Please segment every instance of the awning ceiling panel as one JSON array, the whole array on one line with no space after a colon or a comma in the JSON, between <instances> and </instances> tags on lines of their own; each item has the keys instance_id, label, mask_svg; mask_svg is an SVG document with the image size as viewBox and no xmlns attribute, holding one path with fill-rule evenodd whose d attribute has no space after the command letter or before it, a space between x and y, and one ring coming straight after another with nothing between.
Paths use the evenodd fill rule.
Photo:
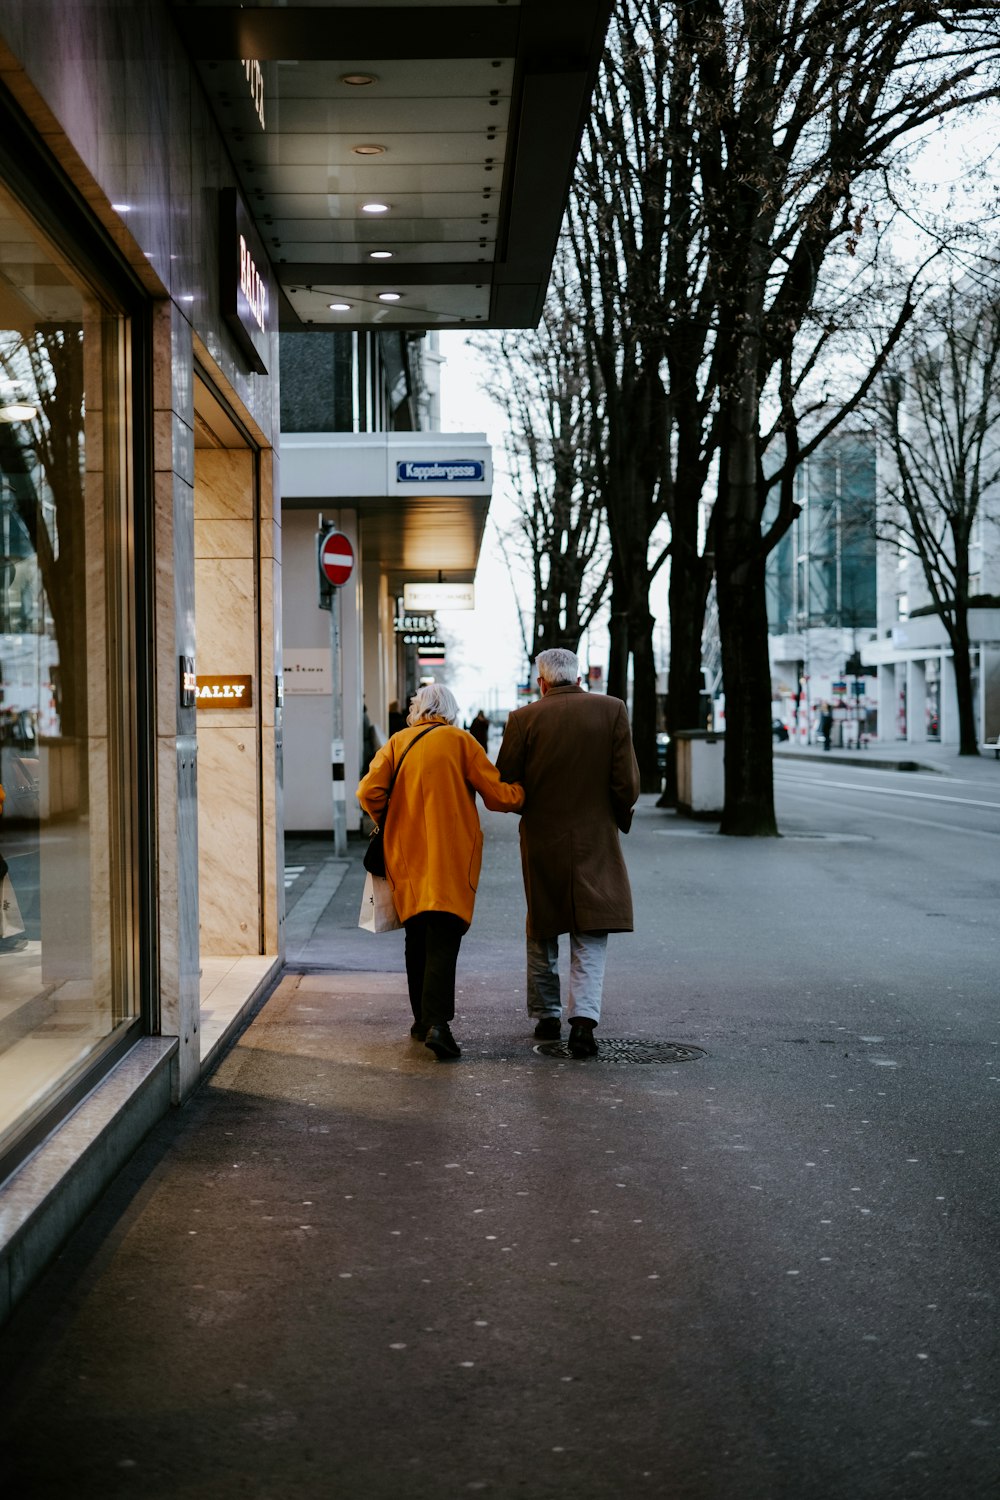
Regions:
<instances>
[{"instance_id":1,"label":"awning ceiling panel","mask_svg":"<svg viewBox=\"0 0 1000 1500\"><path fill-rule=\"evenodd\" d=\"M352 328L387 322L412 328L533 325L539 317L578 143L603 45L611 0L444 0L432 6L413 0L358 5L319 0L290 5L175 0L174 17L196 62L284 296L282 327ZM380 290L398 294L390 309L378 300Z\"/></svg>"}]
</instances>

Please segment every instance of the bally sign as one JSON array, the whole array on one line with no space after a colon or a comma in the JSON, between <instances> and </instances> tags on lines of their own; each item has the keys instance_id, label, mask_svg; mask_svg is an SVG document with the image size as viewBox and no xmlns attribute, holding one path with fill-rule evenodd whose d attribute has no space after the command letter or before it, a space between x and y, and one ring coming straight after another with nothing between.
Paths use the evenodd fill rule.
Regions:
<instances>
[{"instance_id":1,"label":"bally sign","mask_svg":"<svg viewBox=\"0 0 1000 1500\"><path fill-rule=\"evenodd\" d=\"M221 234L221 287L222 309L228 323L251 367L257 373L267 373L268 335L273 331L270 265L265 251L242 199L235 189L223 189L220 194Z\"/></svg>"},{"instance_id":2,"label":"bally sign","mask_svg":"<svg viewBox=\"0 0 1000 1500\"><path fill-rule=\"evenodd\" d=\"M249 675L197 675L196 706L199 710L210 709L245 709L253 706L253 678Z\"/></svg>"}]
</instances>

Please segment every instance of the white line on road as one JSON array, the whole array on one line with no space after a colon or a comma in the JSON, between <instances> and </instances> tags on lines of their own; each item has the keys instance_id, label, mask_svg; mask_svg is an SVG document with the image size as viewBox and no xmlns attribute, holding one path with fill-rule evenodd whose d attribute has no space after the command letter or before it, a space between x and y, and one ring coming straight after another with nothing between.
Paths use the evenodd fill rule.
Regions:
<instances>
[{"instance_id":1,"label":"white line on road","mask_svg":"<svg viewBox=\"0 0 1000 1500\"><path fill-rule=\"evenodd\" d=\"M981 807L1000 812L1000 801L988 801L915 791L905 789L862 785L829 780L821 777L814 778L786 778L796 780L797 784L842 789L857 793L875 794L881 796L892 796L956 804L965 807Z\"/></svg>"},{"instance_id":2,"label":"white line on road","mask_svg":"<svg viewBox=\"0 0 1000 1500\"><path fill-rule=\"evenodd\" d=\"M855 805L851 810L866 816L873 816L906 823L922 827L964 835L968 834L990 838L1000 838L1000 830L992 830L943 824L937 821L897 814L878 809L872 809L868 806L862 807ZM815 798L802 793L788 791L784 794L793 800L798 800L815 805ZM811 783L800 783L805 786ZM783 787L777 789L785 791Z\"/></svg>"}]
</instances>

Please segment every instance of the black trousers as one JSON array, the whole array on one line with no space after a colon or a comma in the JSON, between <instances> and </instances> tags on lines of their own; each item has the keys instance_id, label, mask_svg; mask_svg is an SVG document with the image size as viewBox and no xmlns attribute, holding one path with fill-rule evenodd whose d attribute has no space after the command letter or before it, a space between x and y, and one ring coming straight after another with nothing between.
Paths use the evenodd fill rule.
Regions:
<instances>
[{"instance_id":1,"label":"black trousers","mask_svg":"<svg viewBox=\"0 0 1000 1500\"><path fill-rule=\"evenodd\" d=\"M452 913L431 911L418 914L405 922L405 960L410 1002L415 1021L425 1026L452 1022L455 1009L455 980L458 955L462 938L468 929L468 923Z\"/></svg>"}]
</instances>

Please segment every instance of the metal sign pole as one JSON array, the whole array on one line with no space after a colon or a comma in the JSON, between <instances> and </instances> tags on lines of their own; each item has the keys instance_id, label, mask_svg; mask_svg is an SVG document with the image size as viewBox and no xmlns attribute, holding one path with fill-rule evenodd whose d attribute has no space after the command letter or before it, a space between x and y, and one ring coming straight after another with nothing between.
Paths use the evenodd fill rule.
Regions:
<instances>
[{"instance_id":1,"label":"metal sign pole","mask_svg":"<svg viewBox=\"0 0 1000 1500\"><path fill-rule=\"evenodd\" d=\"M341 629L341 588L334 588L330 614L331 630L332 686L332 725L331 764L335 856L344 857L347 853L345 764L343 716L343 675Z\"/></svg>"},{"instance_id":2,"label":"metal sign pole","mask_svg":"<svg viewBox=\"0 0 1000 1500\"><path fill-rule=\"evenodd\" d=\"M320 608L330 611L332 730L331 753L331 775L335 855L343 858L347 852L345 765L343 715L343 673L341 635L341 589L331 583L325 575L320 555L323 539L332 528L321 514L318 519L317 552L319 594L318 603Z\"/></svg>"}]
</instances>

